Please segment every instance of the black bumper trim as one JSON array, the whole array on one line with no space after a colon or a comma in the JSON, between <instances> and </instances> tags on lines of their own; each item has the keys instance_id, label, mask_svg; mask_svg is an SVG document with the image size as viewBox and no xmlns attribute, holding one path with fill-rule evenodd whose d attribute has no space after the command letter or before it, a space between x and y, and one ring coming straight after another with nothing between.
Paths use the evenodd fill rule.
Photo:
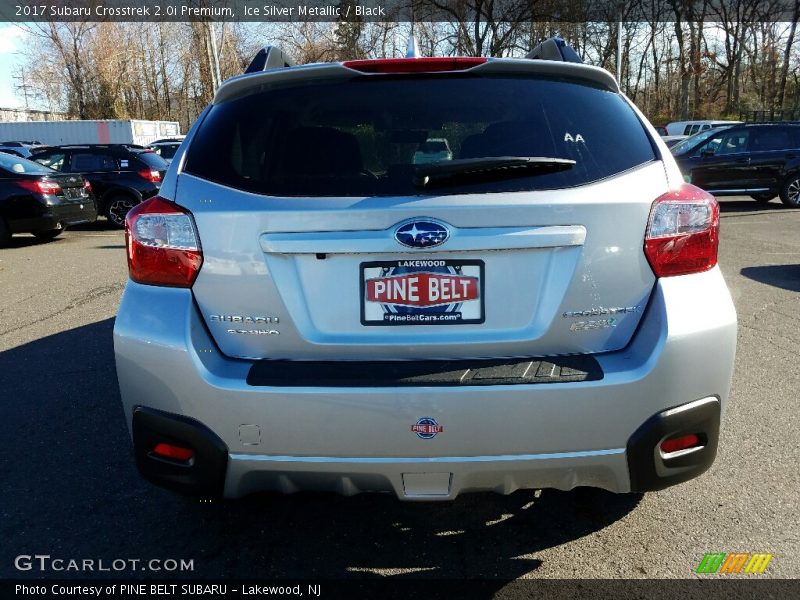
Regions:
<instances>
[{"instance_id":1,"label":"black bumper trim","mask_svg":"<svg viewBox=\"0 0 800 600\"><path fill-rule=\"evenodd\" d=\"M93 202L86 204L85 209L81 209L72 205L64 205L61 210L54 213L54 219L66 226L70 226L87 223L92 223L96 221L98 214Z\"/></svg>"},{"instance_id":2,"label":"black bumper trim","mask_svg":"<svg viewBox=\"0 0 800 600\"><path fill-rule=\"evenodd\" d=\"M575 382L599 380L603 378L603 370L593 356L564 356L566 357L463 360L392 361L303 361L267 360L256 362L248 372L247 383L252 386L303 387L393 387L418 386L476 386Z\"/></svg>"},{"instance_id":3,"label":"black bumper trim","mask_svg":"<svg viewBox=\"0 0 800 600\"><path fill-rule=\"evenodd\" d=\"M627 458L632 492L656 491L694 478L706 471L712 464L716 456L718 443L721 411L720 401L715 397L709 397L671 408L654 415L638 428L627 443ZM659 447L664 439L697 433L703 446L686 452L676 452L671 456L662 454Z\"/></svg>"},{"instance_id":4,"label":"black bumper trim","mask_svg":"<svg viewBox=\"0 0 800 600\"><path fill-rule=\"evenodd\" d=\"M9 226L14 233L22 233L46 231L57 229L60 223L64 226L69 226L86 223L94 223L97 219L97 212L94 202L90 200L84 205L84 209L80 209L78 204L66 204L47 207L46 211L38 215L20 219L9 219Z\"/></svg>"},{"instance_id":5,"label":"black bumper trim","mask_svg":"<svg viewBox=\"0 0 800 600\"><path fill-rule=\"evenodd\" d=\"M225 474L227 469L228 449L224 442L210 429L195 419L137 405L133 410L132 425L134 448L137 466L142 476L150 482L181 493L209 497L218 497L223 494ZM158 443L170 443L191 448L195 454L193 459L187 463L183 463L153 456L152 451Z\"/></svg>"}]
</instances>

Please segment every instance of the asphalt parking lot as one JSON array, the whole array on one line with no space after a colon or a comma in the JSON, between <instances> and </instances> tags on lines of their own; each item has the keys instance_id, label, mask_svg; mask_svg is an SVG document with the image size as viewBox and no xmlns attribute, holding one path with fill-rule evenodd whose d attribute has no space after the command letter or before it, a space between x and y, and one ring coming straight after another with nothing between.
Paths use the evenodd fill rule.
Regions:
<instances>
[{"instance_id":1,"label":"asphalt parking lot","mask_svg":"<svg viewBox=\"0 0 800 600\"><path fill-rule=\"evenodd\" d=\"M617 495L596 491L521 491L506 497L492 494L465 495L450 503L401 503L391 496L260 495L240 501L207 503L174 495L141 481L135 470L116 385L111 336L114 316L126 277L123 234L99 222L45 243L28 236L15 237L10 248L0 250L0 435L5 449L0 454L1 578L77 575L14 569L16 555L43 554L70 559L194 559L191 573L145 572L136 576L299 578L490 578L498 591L520 578L581 578L586 577L691 578L705 552L769 552L775 555L763 577L800 578L800 442L800 371L797 367L800 354L800 211L788 211L776 200L762 207L746 199L722 200L721 266L735 301L740 322L736 370L717 461L707 474L683 485L647 495Z\"/></svg>"}]
</instances>

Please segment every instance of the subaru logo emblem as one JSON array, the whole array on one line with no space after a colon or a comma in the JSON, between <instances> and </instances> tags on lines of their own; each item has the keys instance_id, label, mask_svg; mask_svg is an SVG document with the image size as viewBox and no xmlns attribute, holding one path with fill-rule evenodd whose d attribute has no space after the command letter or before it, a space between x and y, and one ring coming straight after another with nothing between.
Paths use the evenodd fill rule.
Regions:
<instances>
[{"instance_id":1,"label":"subaru logo emblem","mask_svg":"<svg viewBox=\"0 0 800 600\"><path fill-rule=\"evenodd\" d=\"M407 247L414 248L426 248L438 246L444 243L449 237L450 233L447 227L441 222L430 219L416 219L407 222L399 226L395 231L394 237L401 244Z\"/></svg>"}]
</instances>

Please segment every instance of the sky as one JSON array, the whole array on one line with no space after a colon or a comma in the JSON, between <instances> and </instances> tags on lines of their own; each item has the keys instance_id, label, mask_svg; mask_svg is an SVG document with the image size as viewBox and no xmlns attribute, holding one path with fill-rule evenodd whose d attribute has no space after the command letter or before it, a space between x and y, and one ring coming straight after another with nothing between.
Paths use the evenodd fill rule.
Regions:
<instances>
[{"instance_id":1,"label":"sky","mask_svg":"<svg viewBox=\"0 0 800 600\"><path fill-rule=\"evenodd\" d=\"M13 108L24 107L24 99L16 93L14 76L16 68L21 64L21 58L19 51L23 44L26 34L23 30L13 24L3 24L0 28L0 108Z\"/></svg>"}]
</instances>

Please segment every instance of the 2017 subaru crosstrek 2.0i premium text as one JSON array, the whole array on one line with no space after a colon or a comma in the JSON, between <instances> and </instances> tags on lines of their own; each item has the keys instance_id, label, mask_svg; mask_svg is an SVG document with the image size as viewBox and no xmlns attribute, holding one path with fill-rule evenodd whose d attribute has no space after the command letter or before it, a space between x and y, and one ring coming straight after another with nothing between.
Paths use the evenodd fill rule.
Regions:
<instances>
[{"instance_id":1,"label":"2017 subaru crosstrek 2.0i premium text","mask_svg":"<svg viewBox=\"0 0 800 600\"><path fill-rule=\"evenodd\" d=\"M139 470L147 479L179 491L236 498L260 490L330 490L345 494L381 490L409 500L451 499L463 492L485 489L507 494L521 488L593 486L619 492L655 490L690 479L710 467L716 453L720 420L728 396L736 344L736 312L717 263L719 209L714 197L684 182L668 149L606 71L581 64L537 59L411 58L293 66L246 74L226 82L194 125L166 174L159 195L131 209L126 224L129 276L114 329L117 374ZM453 156L447 160L414 165L413 156L430 138L446 139Z\"/></svg>"}]
</instances>

